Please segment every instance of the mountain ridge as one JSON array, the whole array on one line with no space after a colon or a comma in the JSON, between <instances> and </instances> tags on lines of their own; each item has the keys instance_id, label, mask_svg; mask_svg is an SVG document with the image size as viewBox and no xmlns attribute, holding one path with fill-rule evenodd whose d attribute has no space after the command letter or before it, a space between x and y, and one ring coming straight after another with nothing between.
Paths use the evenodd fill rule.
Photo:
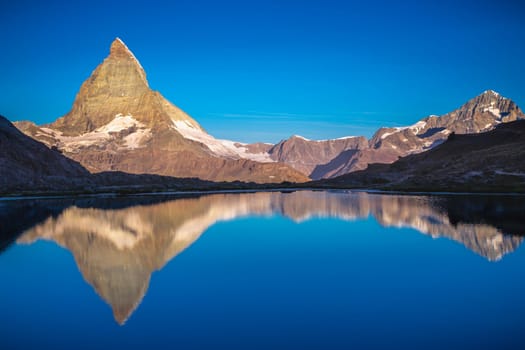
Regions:
<instances>
[{"instance_id":1,"label":"mountain ridge","mask_svg":"<svg viewBox=\"0 0 525 350\"><path fill-rule=\"evenodd\" d=\"M216 139L210 135L190 116L167 100L158 92L150 89L145 72L136 57L118 37L111 45L109 54L82 84L71 109L67 114L52 123L41 126L26 122L14 123L18 128L29 136L61 151L66 156L79 162L91 172L120 171L135 174L154 174L166 176L190 178L194 177L210 181L238 181L263 183L306 182L309 178L286 164L270 161L268 157L249 153L242 144Z\"/></svg>"},{"instance_id":2,"label":"mountain ridge","mask_svg":"<svg viewBox=\"0 0 525 350\"><path fill-rule=\"evenodd\" d=\"M451 133L477 133L490 130L499 124L525 118L520 108L511 100L492 90L487 90L456 109L441 116L430 115L407 127L380 127L369 140L362 136L350 136L326 140L312 140L296 135L272 145L261 143L248 144L215 138L206 132L197 121L167 100L158 92L150 89L144 69L123 41L117 38L111 45L109 54L82 85L69 112L52 123L40 126L30 122L16 122L16 126L27 135L63 152L66 156L79 162L91 172L120 171L136 174L146 173L179 177L195 177L211 181L243 181L263 183L298 182L330 178L365 169L371 164L380 163L389 164L402 157L431 149L444 142Z\"/></svg>"},{"instance_id":3,"label":"mountain ridge","mask_svg":"<svg viewBox=\"0 0 525 350\"><path fill-rule=\"evenodd\" d=\"M391 164L372 164L367 169L347 174L331 179L318 180L319 185L367 188L379 188L389 190L416 191L450 191L477 192L481 191L522 192L525 185L525 166L523 162L525 141L525 120L518 120L508 123L502 123L492 130L476 134L451 134L444 143L428 151L403 157Z\"/></svg>"},{"instance_id":4,"label":"mountain ridge","mask_svg":"<svg viewBox=\"0 0 525 350\"><path fill-rule=\"evenodd\" d=\"M328 156L321 156L312 162L309 148L318 147L326 141L335 142L343 138L331 140L309 140L303 137L295 135L278 143L268 151L273 159L284 162L304 172L314 180L325 178L333 178L352 172L366 169L369 164L382 163L391 163L402 157L412 154L424 152L444 142L451 133L476 133L491 130L499 124L525 118L520 108L511 100L492 90L487 90L479 95L472 98L456 109L441 116L430 115L421 119L412 125L403 127L380 127L370 139L366 139L367 147L362 144L345 147L340 152L336 152ZM278 151L285 146L294 150L294 156L290 157ZM306 160L300 160L300 153L304 154ZM324 150L318 153L325 155L328 151ZM309 167L313 163L317 163L315 167Z\"/></svg>"}]
</instances>

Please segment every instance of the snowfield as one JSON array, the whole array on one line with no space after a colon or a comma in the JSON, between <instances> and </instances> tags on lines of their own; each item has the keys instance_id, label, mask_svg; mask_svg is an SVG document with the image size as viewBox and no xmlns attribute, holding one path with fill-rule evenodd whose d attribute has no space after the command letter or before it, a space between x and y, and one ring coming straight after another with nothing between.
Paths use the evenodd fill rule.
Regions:
<instances>
[{"instance_id":1,"label":"snowfield","mask_svg":"<svg viewBox=\"0 0 525 350\"><path fill-rule=\"evenodd\" d=\"M174 129L180 133L185 138L202 143L209 148L211 152L221 157L226 157L236 159L242 158L244 159L248 159L260 162L276 162L272 159L271 159L268 153L249 153L244 144L227 140L216 139L212 136L196 125L187 120L172 120Z\"/></svg>"},{"instance_id":2,"label":"snowfield","mask_svg":"<svg viewBox=\"0 0 525 350\"><path fill-rule=\"evenodd\" d=\"M77 136L64 136L62 132L47 128L41 128L37 135L48 136L52 137L58 141L58 147L67 152L74 153L78 152L81 148L92 146L103 146L111 141L118 139L120 133L127 130L129 134L122 138L123 142L119 145L119 149L134 149L143 147L148 140L152 137L151 130L130 115L123 116L122 114L117 114L111 122L90 132Z\"/></svg>"}]
</instances>

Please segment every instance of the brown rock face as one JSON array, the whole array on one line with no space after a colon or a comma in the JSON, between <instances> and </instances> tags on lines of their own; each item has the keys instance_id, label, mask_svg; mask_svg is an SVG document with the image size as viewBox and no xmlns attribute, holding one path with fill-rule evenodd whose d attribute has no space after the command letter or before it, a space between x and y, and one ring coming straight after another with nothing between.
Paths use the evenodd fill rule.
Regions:
<instances>
[{"instance_id":1,"label":"brown rock face","mask_svg":"<svg viewBox=\"0 0 525 350\"><path fill-rule=\"evenodd\" d=\"M267 154L274 146L274 144L258 142L257 143L249 144L244 145L248 152L252 154ZM237 143L236 145L242 145L238 143Z\"/></svg>"},{"instance_id":2,"label":"brown rock face","mask_svg":"<svg viewBox=\"0 0 525 350\"><path fill-rule=\"evenodd\" d=\"M500 95L492 90L489 90L472 99L458 109L438 118L434 116L423 119L427 124L426 130L433 128L445 128L458 134L466 134L477 133L491 130L499 123L509 122L524 118L524 115L520 108L511 100Z\"/></svg>"},{"instance_id":3,"label":"brown rock face","mask_svg":"<svg viewBox=\"0 0 525 350\"><path fill-rule=\"evenodd\" d=\"M17 123L20 130L50 147L54 146L67 156L79 162L92 172L117 170L137 174L145 173L179 177L192 177L214 181L240 181L266 183L293 182L307 182L308 177L287 165L268 161L263 163L241 157L241 145L235 146L212 137L193 119L158 93L150 89L143 69L135 57L122 41L118 38L112 43L109 55L82 85L70 112L53 123L40 127L26 123Z\"/></svg>"},{"instance_id":4,"label":"brown rock face","mask_svg":"<svg viewBox=\"0 0 525 350\"><path fill-rule=\"evenodd\" d=\"M337 160L345 155L353 154L360 150L367 148L367 140L363 137L349 137L340 139L316 141L307 139L297 136L292 136L291 138L282 141L277 144L268 151L272 159L288 164L294 168L308 175L313 179L318 179L324 176L330 169L326 169L326 165L337 162Z\"/></svg>"},{"instance_id":5,"label":"brown rock face","mask_svg":"<svg viewBox=\"0 0 525 350\"><path fill-rule=\"evenodd\" d=\"M52 124L52 128L62 131L66 135L78 135L95 130L97 128L109 123L118 113L125 114L134 112L138 117L147 118L148 113L136 113L152 106L157 107L161 96L155 96L149 87L144 70L134 56L118 37L111 45L110 54L95 70L89 78L82 85L70 112Z\"/></svg>"}]
</instances>

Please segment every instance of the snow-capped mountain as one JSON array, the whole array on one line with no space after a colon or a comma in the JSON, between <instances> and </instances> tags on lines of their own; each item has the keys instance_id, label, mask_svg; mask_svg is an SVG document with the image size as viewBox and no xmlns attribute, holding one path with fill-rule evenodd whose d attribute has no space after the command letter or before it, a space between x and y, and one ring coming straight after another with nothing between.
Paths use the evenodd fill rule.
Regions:
<instances>
[{"instance_id":1,"label":"snow-capped mountain","mask_svg":"<svg viewBox=\"0 0 525 350\"><path fill-rule=\"evenodd\" d=\"M485 92L469 101L458 109L442 116L431 115L407 127L385 127L378 130L369 141L363 137L346 137L330 140L309 140L300 136L293 136L274 145L262 143L246 144L233 141L216 139L202 128L198 122L167 100L158 92L150 89L144 70L133 54L118 37L112 44L109 55L82 85L70 112L49 125L38 126L30 122L19 122L15 125L26 134L61 151L65 155L79 162L91 172L98 172L114 170L138 174L146 173L182 177L192 177L215 181L251 181L263 183L288 181L301 182L313 179L331 178L362 169L373 163L391 163L402 157L431 149L443 142L450 134L477 133L490 130L498 124L524 118L522 111L514 102L491 90Z\"/></svg>"},{"instance_id":2,"label":"snow-capped mountain","mask_svg":"<svg viewBox=\"0 0 525 350\"><path fill-rule=\"evenodd\" d=\"M421 120L412 125L404 127L381 127L366 144L365 138L355 138L353 142L342 144L339 140L313 141L298 137L292 137L281 142L269 150L272 159L286 163L308 175L313 179L331 178L355 171L365 169L371 163L391 163L402 157L431 149L445 141L451 133L468 134L489 131L499 124L525 118L524 114L513 101L500 95L492 90L488 90L469 101L458 109L441 116L432 115ZM284 153L281 149L288 149ZM336 144L340 146L334 148Z\"/></svg>"},{"instance_id":3,"label":"snow-capped mountain","mask_svg":"<svg viewBox=\"0 0 525 350\"><path fill-rule=\"evenodd\" d=\"M525 156L525 120L518 120L513 122L503 123L490 131L473 134L453 134L443 143L425 152L409 155L389 164L375 164L362 171L352 172L333 179L325 179L318 182L324 186L377 188L398 190L425 191L500 192L522 192L525 187L525 164L523 160Z\"/></svg>"},{"instance_id":4,"label":"snow-capped mountain","mask_svg":"<svg viewBox=\"0 0 525 350\"><path fill-rule=\"evenodd\" d=\"M79 162L90 171L95 172L114 170L139 174L146 173L182 177L195 177L206 180L219 181L248 181L269 183L286 181L301 182L308 180L303 174L287 165L273 161L268 154L249 151L250 146L235 142L216 139L210 135L191 117L167 100L158 92L150 89L144 70L133 54L118 37L112 44L109 55L82 85L70 112L49 125L38 126L30 122L16 123L17 127L29 136L61 151L65 155Z\"/></svg>"}]
</instances>

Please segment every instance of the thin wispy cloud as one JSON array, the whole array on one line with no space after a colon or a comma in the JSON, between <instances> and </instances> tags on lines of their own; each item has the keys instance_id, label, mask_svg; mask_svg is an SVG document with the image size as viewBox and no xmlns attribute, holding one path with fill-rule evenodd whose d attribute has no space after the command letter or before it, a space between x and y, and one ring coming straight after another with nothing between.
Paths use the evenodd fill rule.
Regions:
<instances>
[{"instance_id":1,"label":"thin wispy cloud","mask_svg":"<svg viewBox=\"0 0 525 350\"><path fill-rule=\"evenodd\" d=\"M249 120L253 119L260 120L266 120L287 119L291 120L292 119L296 119L296 116L287 114L283 114L275 113L271 114L267 113L210 113L209 115L214 117L218 117L230 119L238 119Z\"/></svg>"},{"instance_id":2,"label":"thin wispy cloud","mask_svg":"<svg viewBox=\"0 0 525 350\"><path fill-rule=\"evenodd\" d=\"M299 113L253 110L245 112L218 112L210 113L201 122L209 132L223 138L233 139L245 142L270 142L274 143L294 135L299 135L316 140L351 136L360 136L371 137L379 127L396 127L405 124L390 119L388 113L372 111L356 111L340 113ZM241 124L243 132L238 131Z\"/></svg>"},{"instance_id":3,"label":"thin wispy cloud","mask_svg":"<svg viewBox=\"0 0 525 350\"><path fill-rule=\"evenodd\" d=\"M275 143L283 139L288 138L293 135L300 135L311 139L318 140L336 138L350 136L363 136L370 137L378 128L374 125L366 125L358 123L350 123L339 121L326 120L322 121L304 120L268 120L244 121L242 128L237 128L238 120L216 122L212 124L205 123L204 126L210 133L217 137L251 143L254 142L270 142Z\"/></svg>"},{"instance_id":4,"label":"thin wispy cloud","mask_svg":"<svg viewBox=\"0 0 525 350\"><path fill-rule=\"evenodd\" d=\"M253 111L255 112L237 113L210 113L209 116L214 118L218 117L228 119L239 119L245 121L264 123L270 121L273 123L284 123L282 122L293 123L295 122L304 124L319 125L348 126L354 128L369 128L371 125L376 126L383 126L387 127L400 125L399 121L379 118L363 118L363 116L370 116L375 115L377 116L381 113L369 111L361 112L337 113L316 114L277 112L269 112ZM380 114L385 115L385 113Z\"/></svg>"},{"instance_id":5,"label":"thin wispy cloud","mask_svg":"<svg viewBox=\"0 0 525 350\"><path fill-rule=\"evenodd\" d=\"M298 113L278 112L248 111L250 112L238 113L224 113L216 112L207 114L210 116L226 118L237 119L272 119L270 120L281 119L292 120L296 119L301 120L319 118L353 118L354 116L375 115L379 113L377 112L366 111L362 112L334 113ZM366 122L366 119L361 120Z\"/></svg>"}]
</instances>

